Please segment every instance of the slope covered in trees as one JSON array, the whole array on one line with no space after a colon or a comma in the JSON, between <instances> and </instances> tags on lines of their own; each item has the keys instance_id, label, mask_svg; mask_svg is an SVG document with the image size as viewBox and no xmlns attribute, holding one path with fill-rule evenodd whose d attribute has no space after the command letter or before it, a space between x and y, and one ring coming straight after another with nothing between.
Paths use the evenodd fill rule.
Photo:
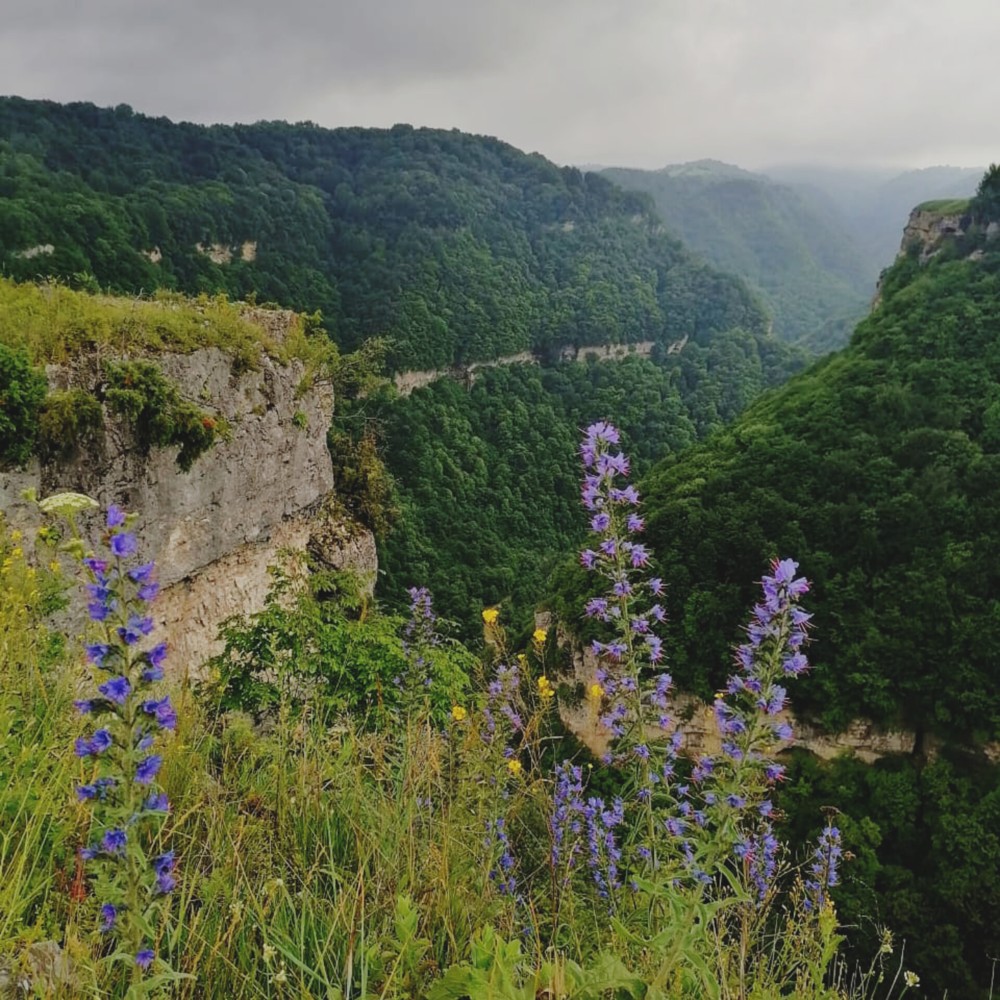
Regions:
<instances>
[{"instance_id":1,"label":"slope covered in trees","mask_svg":"<svg viewBox=\"0 0 1000 1000\"><path fill-rule=\"evenodd\" d=\"M996 666L1000 659L1000 522L996 499L1000 490L1000 243L985 239L985 226L999 215L1000 170L993 169L969 209L967 233L942 243L925 266L917 245L885 275L879 308L858 326L850 345L754 403L734 422L699 445L668 457L643 479L647 536L666 586L668 663L680 684L710 699L732 671L732 646L741 636L755 567L774 556L794 556L814 583L808 604L814 615L813 671L796 683L795 708L837 730L859 715L915 732L915 753L884 759L871 768L850 757L825 765L796 753L781 804L793 827L819 805L837 807L847 849L857 858L837 904L844 923L859 925L859 957L878 948L880 923L891 928L910 956L920 956L927 990L969 999L985 997L1000 939L1000 846L996 834L1000 700ZM580 608L592 582L581 569L565 567L555 605L565 621L582 628Z\"/></svg>"},{"instance_id":2,"label":"slope covered in trees","mask_svg":"<svg viewBox=\"0 0 1000 1000\"><path fill-rule=\"evenodd\" d=\"M533 349L542 352L559 346L648 340L663 343L736 327L762 333L767 317L745 285L702 264L664 231L648 199L573 168L562 168L491 138L427 129L328 129L281 123L207 127L144 117L126 106L110 109L6 98L0 109L0 269L18 279L52 278L130 293L162 286L192 292L223 290L238 298L253 294L308 313L318 309L338 343L348 348L375 334L392 339L391 363L398 368L431 368Z\"/></svg>"},{"instance_id":3,"label":"slope covered in trees","mask_svg":"<svg viewBox=\"0 0 1000 1000\"><path fill-rule=\"evenodd\" d=\"M773 339L734 331L688 342L680 353L612 362L568 362L552 366L520 365L482 371L470 390L448 378L379 407L378 418L384 422L386 461L395 478L401 516L393 531L381 540L382 595L398 600L409 585L429 585L439 609L471 631L480 627L479 612L486 605L503 604L507 620L523 627L544 593L547 575L569 547L577 543L586 527L579 513L577 444L579 429L612 412L630 442L636 468L643 472L666 453L675 453L737 415L764 389L781 383L803 360ZM357 406L373 418L373 400L366 399Z\"/></svg>"},{"instance_id":4,"label":"slope covered in trees","mask_svg":"<svg viewBox=\"0 0 1000 1000\"><path fill-rule=\"evenodd\" d=\"M823 610L817 613L816 662L822 665L801 687L798 703L809 702L833 726L859 713L920 729L977 734L986 740L1000 737L1000 695L993 680L1000 644L995 598L1000 584L1000 530L995 499L1000 482L1000 248L969 235L948 245L923 269L912 254L888 273L880 307L856 329L851 345L754 405L734 425L705 444L659 466L647 481L650 538L672 587L672 637L677 672L708 693L727 670L727 644L735 635L748 592L737 581L774 553L794 554L816 583ZM985 256L967 259L974 248Z\"/></svg>"},{"instance_id":5,"label":"slope covered in trees","mask_svg":"<svg viewBox=\"0 0 1000 1000\"><path fill-rule=\"evenodd\" d=\"M617 168L602 170L602 175L627 189L650 194L668 228L718 267L741 276L759 291L773 313L775 334L786 340L800 340L817 350L828 350L845 342L851 327L867 311L878 270L864 259L842 216L832 205L762 176L716 161L707 160L669 166L657 171Z\"/></svg>"}]
</instances>

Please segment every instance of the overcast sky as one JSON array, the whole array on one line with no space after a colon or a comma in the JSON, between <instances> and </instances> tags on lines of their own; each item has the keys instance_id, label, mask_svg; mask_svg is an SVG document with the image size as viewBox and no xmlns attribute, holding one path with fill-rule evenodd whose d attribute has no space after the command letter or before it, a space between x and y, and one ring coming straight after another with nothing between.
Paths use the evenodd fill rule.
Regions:
<instances>
[{"instance_id":1,"label":"overcast sky","mask_svg":"<svg viewBox=\"0 0 1000 1000\"><path fill-rule=\"evenodd\" d=\"M111 105L126 102L138 111L201 122L309 119L325 126L413 123L491 134L562 163L655 167L709 156L753 168L785 162L913 167L943 164L978 166L1000 159L1000 72L1000 2L994 0L601 0L1 0L0 93Z\"/></svg>"}]
</instances>

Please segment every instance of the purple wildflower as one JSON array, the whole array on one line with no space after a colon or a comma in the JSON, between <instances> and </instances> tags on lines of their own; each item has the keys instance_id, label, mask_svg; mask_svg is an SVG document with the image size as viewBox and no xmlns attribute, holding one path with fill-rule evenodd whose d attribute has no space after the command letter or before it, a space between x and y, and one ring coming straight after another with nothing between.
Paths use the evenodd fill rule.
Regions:
<instances>
[{"instance_id":1,"label":"purple wildflower","mask_svg":"<svg viewBox=\"0 0 1000 1000\"><path fill-rule=\"evenodd\" d=\"M142 703L141 710L147 715L153 716L160 728L171 730L176 729L177 716L168 695L158 700L148 700Z\"/></svg>"},{"instance_id":2,"label":"purple wildflower","mask_svg":"<svg viewBox=\"0 0 1000 1000\"><path fill-rule=\"evenodd\" d=\"M108 750L113 742L111 734L106 728L98 729L90 738L80 737L75 742L75 755L82 758L90 756L98 756Z\"/></svg>"},{"instance_id":3,"label":"purple wildflower","mask_svg":"<svg viewBox=\"0 0 1000 1000\"><path fill-rule=\"evenodd\" d=\"M138 548L136 536L130 532L122 532L112 535L110 542L110 549L115 556L120 559L129 557L135 554Z\"/></svg>"},{"instance_id":4,"label":"purple wildflower","mask_svg":"<svg viewBox=\"0 0 1000 1000\"><path fill-rule=\"evenodd\" d=\"M127 678L122 676L115 676L102 684L98 687L98 691L114 703L120 706L124 705L131 691L131 686Z\"/></svg>"},{"instance_id":5,"label":"purple wildflower","mask_svg":"<svg viewBox=\"0 0 1000 1000\"><path fill-rule=\"evenodd\" d=\"M104 661L111 651L111 647L105 643L92 643L85 646L85 650L88 661L99 668L104 668Z\"/></svg>"},{"instance_id":6,"label":"purple wildflower","mask_svg":"<svg viewBox=\"0 0 1000 1000\"><path fill-rule=\"evenodd\" d=\"M131 646L139 642L142 637L150 634L154 626L153 619L148 616L142 616L134 614L130 614L126 625L117 628L118 635L126 645Z\"/></svg>"},{"instance_id":7,"label":"purple wildflower","mask_svg":"<svg viewBox=\"0 0 1000 1000\"><path fill-rule=\"evenodd\" d=\"M139 784L150 784L154 779L160 770L163 761L161 756L157 754L153 754L143 759L137 766L135 772L135 781Z\"/></svg>"},{"instance_id":8,"label":"purple wildflower","mask_svg":"<svg viewBox=\"0 0 1000 1000\"><path fill-rule=\"evenodd\" d=\"M101 840L101 848L107 854L112 855L123 854L127 843L127 835L125 830L119 828L115 828L106 831Z\"/></svg>"}]
</instances>

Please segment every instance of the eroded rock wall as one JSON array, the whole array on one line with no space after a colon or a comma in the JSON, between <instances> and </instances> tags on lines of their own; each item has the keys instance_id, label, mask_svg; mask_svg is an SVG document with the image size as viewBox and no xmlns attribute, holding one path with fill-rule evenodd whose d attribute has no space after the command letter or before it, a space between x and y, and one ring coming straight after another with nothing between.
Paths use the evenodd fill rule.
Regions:
<instances>
[{"instance_id":1,"label":"eroded rock wall","mask_svg":"<svg viewBox=\"0 0 1000 1000\"><path fill-rule=\"evenodd\" d=\"M153 609L172 646L179 669L193 670L219 647L215 638L219 621L233 614L254 612L262 606L271 582L267 570L285 549L304 550L320 538L318 554L334 568L355 570L373 587L377 564L373 537L329 502L334 489L332 464L325 437L333 407L333 390L322 384L302 389L303 367L298 361L284 364L265 355L258 370L240 370L226 353L213 348L186 354L164 354L152 358L187 398L209 413L224 417L231 430L185 472L177 466L175 448L155 448L143 455L124 421L106 412L104 443L66 461L41 464L36 459L26 470L0 473L0 507L12 525L31 532L40 523L36 508L22 499L23 490L34 489L40 497L63 491L87 492L105 507L112 501L139 515L137 525L143 553L156 560L163 590ZM92 387L102 359L85 356L68 365L48 369L52 388Z\"/></svg>"}]
</instances>

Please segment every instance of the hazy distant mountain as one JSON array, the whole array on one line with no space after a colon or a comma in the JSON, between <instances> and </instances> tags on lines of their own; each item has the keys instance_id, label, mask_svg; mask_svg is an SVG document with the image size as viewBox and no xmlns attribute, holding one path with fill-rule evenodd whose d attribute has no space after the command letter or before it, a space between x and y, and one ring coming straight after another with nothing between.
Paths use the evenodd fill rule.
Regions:
<instances>
[{"instance_id":1,"label":"hazy distant mountain","mask_svg":"<svg viewBox=\"0 0 1000 1000\"><path fill-rule=\"evenodd\" d=\"M822 350L844 342L854 322L866 313L879 269L868 256L860 254L844 216L834 199L774 182L771 178L714 160L701 160L652 171L621 168L604 169L603 175L624 187L650 194L669 229L721 268L743 276L758 289L773 313L775 333L785 340L806 342Z\"/></svg>"},{"instance_id":2,"label":"hazy distant mountain","mask_svg":"<svg viewBox=\"0 0 1000 1000\"><path fill-rule=\"evenodd\" d=\"M974 191L985 169L943 166L906 171L902 173L884 170L859 170L816 167L780 166L766 169L769 177L794 187L802 196L814 201L822 199L841 213L868 265L878 271L892 263L899 247L902 228L910 211L919 203L930 200L969 197Z\"/></svg>"}]
</instances>

